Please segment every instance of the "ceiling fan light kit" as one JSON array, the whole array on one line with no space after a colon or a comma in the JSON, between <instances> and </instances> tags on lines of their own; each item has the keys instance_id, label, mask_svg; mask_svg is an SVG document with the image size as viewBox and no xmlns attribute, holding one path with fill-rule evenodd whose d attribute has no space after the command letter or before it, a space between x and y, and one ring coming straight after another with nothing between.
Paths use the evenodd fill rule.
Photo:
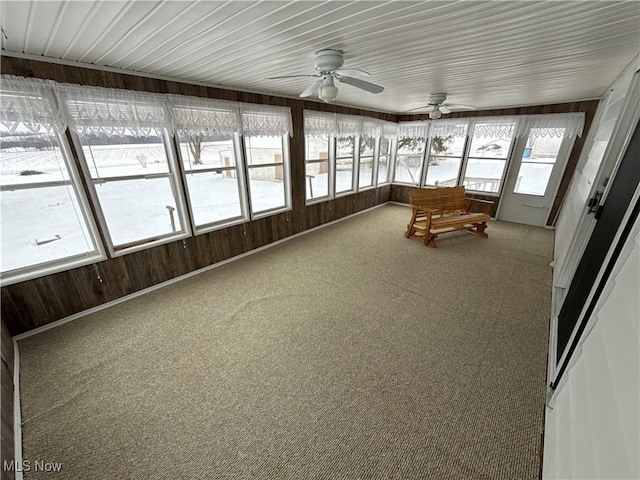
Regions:
<instances>
[{"instance_id":1,"label":"ceiling fan light kit","mask_svg":"<svg viewBox=\"0 0 640 480\"><path fill-rule=\"evenodd\" d=\"M441 118L443 114L448 114L454 111L475 110L478 108L472 105L454 104L445 103L447 97L446 93L429 94L429 100L427 105L408 110L402 113L408 113L413 111L426 109L429 114L429 118L435 120Z\"/></svg>"},{"instance_id":2,"label":"ceiling fan light kit","mask_svg":"<svg viewBox=\"0 0 640 480\"><path fill-rule=\"evenodd\" d=\"M303 91L299 96L302 97L316 97L328 103L335 101L338 95L338 88L334 85L334 80L353 86L374 94L380 93L385 89L378 85L350 76L352 73L356 74L371 75L367 72L360 69L340 69L344 63L343 52L339 50L329 49L324 49L315 53L314 58L314 67L319 73L315 75L298 75L274 77L268 79L274 79L300 77L319 77L320 79Z\"/></svg>"}]
</instances>

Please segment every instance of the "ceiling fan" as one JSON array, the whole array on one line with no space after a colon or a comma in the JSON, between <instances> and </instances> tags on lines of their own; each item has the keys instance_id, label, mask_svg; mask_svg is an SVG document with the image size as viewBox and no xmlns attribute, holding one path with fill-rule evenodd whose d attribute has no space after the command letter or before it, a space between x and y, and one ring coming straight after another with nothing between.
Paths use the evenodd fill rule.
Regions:
<instances>
[{"instance_id":1,"label":"ceiling fan","mask_svg":"<svg viewBox=\"0 0 640 480\"><path fill-rule=\"evenodd\" d=\"M431 119L437 119L441 118L442 114L448 114L454 111L475 110L478 108L472 105L456 104L452 104L444 103L447 97L446 93L429 94L429 100L428 105L419 107L402 112L407 113L412 111L425 109L428 112Z\"/></svg>"},{"instance_id":2,"label":"ceiling fan","mask_svg":"<svg viewBox=\"0 0 640 480\"><path fill-rule=\"evenodd\" d=\"M304 97L316 96L320 99L328 103L335 101L338 94L338 89L335 85L334 80L359 88L374 94L381 93L385 88L352 76L360 74L370 76L368 72L358 69L341 69L343 62L343 52L339 50L329 49L324 49L315 53L314 58L314 68L320 73L313 75L296 75L272 77L266 79L274 79L304 77L315 77L320 79L303 91L299 96Z\"/></svg>"}]
</instances>

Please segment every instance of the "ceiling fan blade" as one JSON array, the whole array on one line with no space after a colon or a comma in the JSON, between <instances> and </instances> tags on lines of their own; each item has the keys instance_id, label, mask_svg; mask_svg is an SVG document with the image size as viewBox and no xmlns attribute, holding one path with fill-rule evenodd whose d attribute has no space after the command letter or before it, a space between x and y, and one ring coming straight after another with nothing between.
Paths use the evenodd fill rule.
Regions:
<instances>
[{"instance_id":1,"label":"ceiling fan blade","mask_svg":"<svg viewBox=\"0 0 640 480\"><path fill-rule=\"evenodd\" d=\"M443 114L447 114L451 113L451 110L445 105L441 105L439 108L439 109Z\"/></svg>"},{"instance_id":2,"label":"ceiling fan blade","mask_svg":"<svg viewBox=\"0 0 640 480\"><path fill-rule=\"evenodd\" d=\"M341 75L353 76L357 76L361 74L367 76L371 76L371 74L361 69L357 68L350 68L346 69L340 69L335 71L335 73L337 73Z\"/></svg>"},{"instance_id":3,"label":"ceiling fan blade","mask_svg":"<svg viewBox=\"0 0 640 480\"><path fill-rule=\"evenodd\" d=\"M340 81L340 82L345 83L375 94L380 93L384 90L384 87L359 79L351 77L339 75L337 75L334 77Z\"/></svg>"},{"instance_id":4,"label":"ceiling fan blade","mask_svg":"<svg viewBox=\"0 0 640 480\"><path fill-rule=\"evenodd\" d=\"M425 106L418 107L403 111L402 113L408 113L419 110L426 110L424 111L428 113L435 107L432 105L423 105Z\"/></svg>"},{"instance_id":5,"label":"ceiling fan blade","mask_svg":"<svg viewBox=\"0 0 640 480\"><path fill-rule=\"evenodd\" d=\"M300 94L299 97L304 97L317 96L319 92L319 90L322 84L323 80L320 80L311 85Z\"/></svg>"},{"instance_id":6,"label":"ceiling fan blade","mask_svg":"<svg viewBox=\"0 0 640 480\"><path fill-rule=\"evenodd\" d=\"M458 104L443 104L442 107L445 107L451 111L458 110L477 110L477 107L472 105ZM441 109L443 112L445 111Z\"/></svg>"},{"instance_id":7,"label":"ceiling fan blade","mask_svg":"<svg viewBox=\"0 0 640 480\"><path fill-rule=\"evenodd\" d=\"M316 75L307 74L309 75L292 75L284 76L268 77L265 79L278 79L291 78L310 77L320 77L323 75L319 74L314 74Z\"/></svg>"}]
</instances>

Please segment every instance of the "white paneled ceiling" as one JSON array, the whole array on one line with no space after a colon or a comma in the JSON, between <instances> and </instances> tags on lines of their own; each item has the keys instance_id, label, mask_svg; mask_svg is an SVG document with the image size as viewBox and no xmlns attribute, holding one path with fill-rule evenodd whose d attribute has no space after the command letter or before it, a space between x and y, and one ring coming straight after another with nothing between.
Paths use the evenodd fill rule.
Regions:
<instances>
[{"instance_id":1,"label":"white paneled ceiling","mask_svg":"<svg viewBox=\"0 0 640 480\"><path fill-rule=\"evenodd\" d=\"M386 88L377 96L340 83L337 104L398 113L427 104L428 93L447 92L447 103L473 104L483 109L556 103L601 97L604 90L640 52L640 2L595 1L465 1L461 2L369 1L33 1L2 1L2 48L4 54L32 55L200 82L232 88L295 97L312 82L312 78L266 80L272 76L316 73L313 68L313 52L328 48L344 50L345 66L363 69L373 74L369 80Z\"/></svg>"}]
</instances>

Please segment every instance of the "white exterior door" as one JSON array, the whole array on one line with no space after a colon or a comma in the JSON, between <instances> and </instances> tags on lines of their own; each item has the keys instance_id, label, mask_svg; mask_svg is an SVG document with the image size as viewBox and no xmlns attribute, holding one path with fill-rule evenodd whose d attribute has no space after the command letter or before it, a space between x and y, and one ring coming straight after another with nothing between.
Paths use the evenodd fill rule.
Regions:
<instances>
[{"instance_id":1,"label":"white exterior door","mask_svg":"<svg viewBox=\"0 0 640 480\"><path fill-rule=\"evenodd\" d=\"M507 177L497 217L500 220L538 226L545 225L575 139L564 136L551 136L557 134L557 128L531 128L526 136L519 138L514 147L511 165Z\"/></svg>"}]
</instances>

